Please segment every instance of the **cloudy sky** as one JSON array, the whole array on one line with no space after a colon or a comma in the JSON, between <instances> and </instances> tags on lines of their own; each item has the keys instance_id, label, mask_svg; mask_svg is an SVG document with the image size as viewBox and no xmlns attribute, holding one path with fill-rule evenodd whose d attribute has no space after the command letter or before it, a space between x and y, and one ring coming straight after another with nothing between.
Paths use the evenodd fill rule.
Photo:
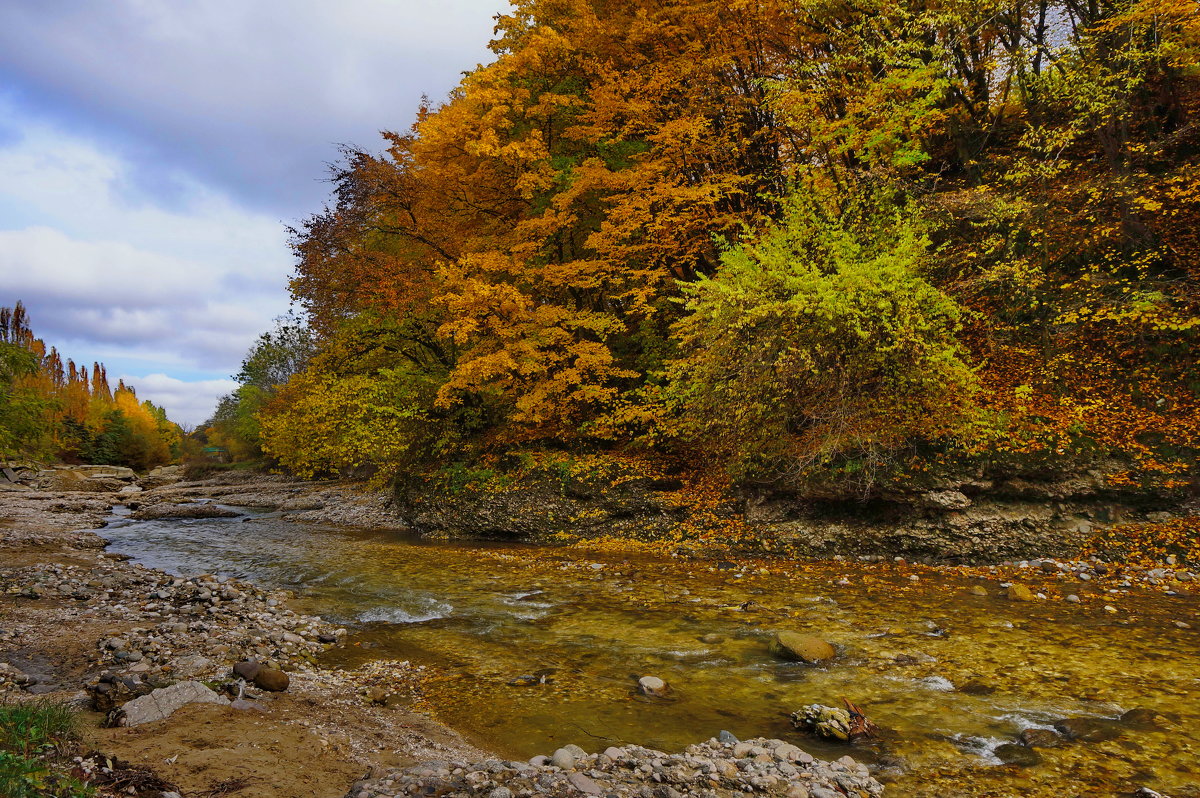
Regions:
<instances>
[{"instance_id":1,"label":"cloudy sky","mask_svg":"<svg viewBox=\"0 0 1200 798\"><path fill-rule=\"evenodd\" d=\"M441 100L463 72L487 60L494 15L509 8L504 0L152 0L3 0L0 4L0 306L22 300L30 311L35 332L77 362L105 361L111 378L122 377L184 425L206 419L254 338L289 308L286 283L291 270L285 227L322 208L330 186L323 180L340 142L375 148L379 129L407 129L422 94Z\"/></svg>"}]
</instances>

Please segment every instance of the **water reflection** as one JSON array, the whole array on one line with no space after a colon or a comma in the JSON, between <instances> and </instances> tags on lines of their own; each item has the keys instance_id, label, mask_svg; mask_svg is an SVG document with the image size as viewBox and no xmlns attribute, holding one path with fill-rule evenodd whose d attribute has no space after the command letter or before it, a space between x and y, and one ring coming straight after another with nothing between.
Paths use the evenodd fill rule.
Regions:
<instances>
[{"instance_id":1,"label":"water reflection","mask_svg":"<svg viewBox=\"0 0 1200 798\"><path fill-rule=\"evenodd\" d=\"M627 741L673 750L725 728L742 737L764 735L791 738L816 755L838 757L846 749L797 736L787 716L800 706L851 699L891 732L881 744L851 752L896 780L893 794L938 795L994 790L999 794L1060 794L1065 778L1106 792L1148 784L1170 791L1194 781L1199 654L1193 631L1177 628L1172 621L1195 615L1192 600L1137 597L1122 599L1120 614L1104 613L1102 597L1087 595L1080 605L1057 602L1018 603L967 594L968 582L953 575L927 575L916 585L886 565L757 563L749 567L649 558L583 558L568 551L497 545L429 544L400 534L292 524L271 513L249 513L244 518L136 522L117 518L104 532L118 550L147 565L183 574L216 573L299 590L308 610L353 627L352 645L328 655L328 665L351 667L368 658L414 659L437 665L447 677L430 682L427 695L438 716L494 750L522 758L572 741L590 749ZM1026 728L1045 728L1066 715L1113 716L1136 705L1179 714L1179 729L1132 732L1116 740L1042 751L1045 763L1027 770L999 766L993 751ZM840 649L837 662L824 668L778 662L766 654L766 640L777 629L791 629L828 639ZM635 694L636 678L650 673L674 687L671 701L648 699Z\"/></svg>"}]
</instances>

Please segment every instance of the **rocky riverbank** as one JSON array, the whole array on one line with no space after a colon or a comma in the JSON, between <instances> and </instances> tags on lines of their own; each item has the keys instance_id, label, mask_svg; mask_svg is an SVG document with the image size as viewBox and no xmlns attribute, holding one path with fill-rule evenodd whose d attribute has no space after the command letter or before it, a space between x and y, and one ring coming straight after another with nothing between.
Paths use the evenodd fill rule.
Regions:
<instances>
[{"instance_id":1,"label":"rocky riverbank","mask_svg":"<svg viewBox=\"0 0 1200 798\"><path fill-rule=\"evenodd\" d=\"M868 769L847 755L834 762L819 761L799 748L782 740L759 738L743 742L724 731L721 736L672 754L636 746L612 747L591 755L573 744L559 749L551 756L540 755L527 762L492 760L475 763L439 760L358 783L346 798L388 798L411 795L482 796L489 798L525 798L529 796L613 796L621 798L682 798L686 796L721 798L751 794L761 794L797 798L876 798L884 793L882 785L870 776Z\"/></svg>"},{"instance_id":2,"label":"rocky riverbank","mask_svg":"<svg viewBox=\"0 0 1200 798\"><path fill-rule=\"evenodd\" d=\"M366 694L381 678L376 668L328 672L312 665L317 652L340 644L344 630L289 608L290 594L212 575L185 579L134 564L103 550L105 540L89 528L101 528L112 507L133 493L29 490L0 494L0 700L28 700L38 696L68 702L83 710L86 728L83 746L154 775L184 796L207 795L221 785L232 795L239 784L256 797L341 796L362 773L442 757L477 759L484 755L454 732L401 704L374 704ZM120 707L141 696L153 696L167 686L192 683L242 699L241 703L189 703L168 716L125 726ZM386 681L392 694L419 695L424 670L405 662L388 663ZM269 690L236 677L231 666L249 658L287 678L285 690ZM161 790L136 793L158 796Z\"/></svg>"},{"instance_id":3,"label":"rocky riverbank","mask_svg":"<svg viewBox=\"0 0 1200 798\"><path fill-rule=\"evenodd\" d=\"M315 666L319 652L342 644L346 630L291 609L291 594L212 575L184 578L136 564L104 551L106 541L97 533L118 503L154 518L213 517L220 504L268 507L315 520L383 526L396 524L384 497L359 494L350 486L301 484L264 476L232 484L229 478L187 484L167 469L140 483L122 472L42 473L3 492L0 513L0 691L6 701L45 696L81 707L87 724L84 746L103 754L80 759L84 772L110 757L128 772L144 773L132 794L316 796L349 796L396 794L527 795L607 794L668 796L753 794L835 796L851 784L861 795L879 795L882 788L852 759L828 764L775 740L736 745L715 740L673 755L632 746L592 755L577 749L532 763L497 763L450 730L408 707L420 697L426 669L406 662L376 661L352 670L330 671Z\"/></svg>"}]
</instances>

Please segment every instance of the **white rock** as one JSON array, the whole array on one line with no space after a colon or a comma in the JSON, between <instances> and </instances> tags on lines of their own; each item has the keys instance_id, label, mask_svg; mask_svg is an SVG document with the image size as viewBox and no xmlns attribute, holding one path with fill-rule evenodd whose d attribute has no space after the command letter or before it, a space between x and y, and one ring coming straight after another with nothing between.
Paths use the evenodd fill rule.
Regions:
<instances>
[{"instance_id":1,"label":"white rock","mask_svg":"<svg viewBox=\"0 0 1200 798\"><path fill-rule=\"evenodd\" d=\"M229 700L219 695L200 682L181 682L165 688L161 688L128 702L122 707L120 725L133 726L164 719L180 708L191 703L210 703L228 706Z\"/></svg>"}]
</instances>

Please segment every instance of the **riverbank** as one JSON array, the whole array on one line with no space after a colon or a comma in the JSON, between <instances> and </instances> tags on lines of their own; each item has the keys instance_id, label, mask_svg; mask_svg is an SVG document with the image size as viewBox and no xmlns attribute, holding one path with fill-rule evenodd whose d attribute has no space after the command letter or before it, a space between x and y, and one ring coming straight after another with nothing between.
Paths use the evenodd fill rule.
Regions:
<instances>
[{"instance_id":1,"label":"riverbank","mask_svg":"<svg viewBox=\"0 0 1200 798\"><path fill-rule=\"evenodd\" d=\"M212 516L195 498L220 496L223 503L277 508L292 502L287 512L332 514L340 521L378 525L384 518L378 497L356 495L350 487L301 485L267 478L248 485L184 484L167 479L144 490L80 491L9 490L4 493L0 524L0 630L0 688L10 700L42 695L81 707L87 728L81 748L121 761L123 772L139 772L144 795L159 795L166 784L181 795L342 796L357 781L350 794L390 795L392 786L415 784L446 794L581 794L620 783L620 794L637 794L644 788L688 790L677 767L665 779L659 764L642 773L640 765L667 755L634 747L606 759L579 759L579 769L490 759L455 732L411 707L420 702L428 673L410 662L375 660L355 668L327 669L316 665L317 656L342 644L345 630L290 608L294 597L237 580L207 576L184 578L132 563L104 549L105 541L97 532L118 502L165 517ZM695 763L693 783L713 795L755 792L822 795L850 783L865 794L878 795L881 787L850 759L832 764L797 754L774 756L780 749L761 740L766 761L749 770L733 765L745 754L716 740ZM121 703L178 683L237 690L232 703L205 699L138 726L118 726ZM249 658L288 675L285 691L234 682L230 667Z\"/></svg>"},{"instance_id":2,"label":"riverbank","mask_svg":"<svg viewBox=\"0 0 1200 798\"><path fill-rule=\"evenodd\" d=\"M103 550L105 540L86 528L100 528L120 496L30 491L4 494L0 528L0 661L10 666L0 680L5 697L44 696L66 701L84 710L87 730L83 745L160 776L187 797L244 782L252 795L282 798L305 795L341 796L363 774L441 757L476 759L484 755L454 732L405 707L375 705L365 696L384 679L396 694L420 692L421 670L406 663L392 663L386 670L326 671L311 664L315 654L338 643L338 628L287 608L291 596L234 580L212 578L182 579L128 562ZM249 686L252 703L240 710L205 704L190 705L163 720L136 727L105 727L104 709L171 683L197 681L214 686L231 682L231 665L251 656L289 674L287 691L274 693Z\"/></svg>"}]
</instances>

